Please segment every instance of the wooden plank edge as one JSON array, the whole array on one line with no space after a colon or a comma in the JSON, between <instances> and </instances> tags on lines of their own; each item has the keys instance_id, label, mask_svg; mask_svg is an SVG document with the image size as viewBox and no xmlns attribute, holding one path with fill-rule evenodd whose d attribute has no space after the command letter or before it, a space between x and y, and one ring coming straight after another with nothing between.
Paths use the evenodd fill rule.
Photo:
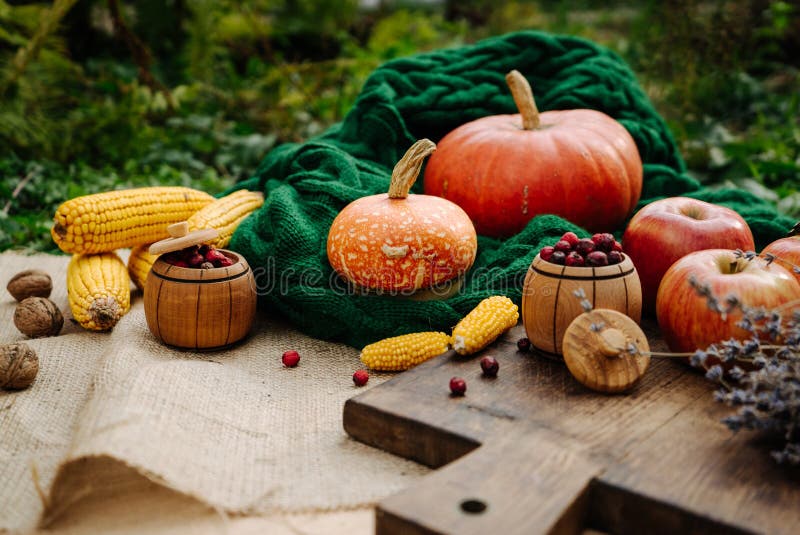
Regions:
<instances>
[{"instance_id":1,"label":"wooden plank edge","mask_svg":"<svg viewBox=\"0 0 800 535\"><path fill-rule=\"evenodd\" d=\"M725 535L740 535L757 533L740 528L709 515L705 515L647 495L638 493L604 481L602 477L594 481L589 502L588 527L604 532L621 535L646 533L654 535L671 535L677 533L684 535L704 535L710 533Z\"/></svg>"},{"instance_id":2,"label":"wooden plank edge","mask_svg":"<svg viewBox=\"0 0 800 535\"><path fill-rule=\"evenodd\" d=\"M398 456L418 462L432 468L438 468L463 456L480 446L481 442L472 437L450 432L415 420L362 403L357 397L346 400L343 412L343 426L348 435L360 442Z\"/></svg>"}]
</instances>

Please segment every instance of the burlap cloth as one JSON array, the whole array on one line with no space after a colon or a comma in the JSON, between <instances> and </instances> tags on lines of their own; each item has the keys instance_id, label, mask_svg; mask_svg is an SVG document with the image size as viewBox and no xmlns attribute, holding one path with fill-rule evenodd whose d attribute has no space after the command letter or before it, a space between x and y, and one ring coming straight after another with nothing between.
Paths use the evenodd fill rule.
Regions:
<instances>
[{"instance_id":1,"label":"burlap cloth","mask_svg":"<svg viewBox=\"0 0 800 535\"><path fill-rule=\"evenodd\" d=\"M90 333L73 323L66 298L65 277L67 257L44 255L29 256L7 252L0 255L0 344L25 340L40 356L40 371L34 384L25 391L0 393L0 532L26 532L41 526L68 530L90 517L94 528L105 533L180 527L179 532L212 519L230 528L230 515L247 516L354 509L367 506L411 484L427 472L425 468L355 442L342 431L342 409L345 399L362 391L353 385L351 375L360 365L357 351L347 346L319 341L302 335L268 313L260 312L252 334L243 344L226 351L203 353L173 350L158 343L147 330L140 292L134 292L132 309L111 333ZM29 340L13 326L15 302L4 289L9 278L19 271L34 267L46 270L54 280L53 299L65 315L65 325L59 337ZM297 349L303 357L297 369L284 368L279 358L286 349ZM252 519L252 532L280 532ZM387 380L391 375L373 374L366 389Z\"/></svg>"}]
</instances>

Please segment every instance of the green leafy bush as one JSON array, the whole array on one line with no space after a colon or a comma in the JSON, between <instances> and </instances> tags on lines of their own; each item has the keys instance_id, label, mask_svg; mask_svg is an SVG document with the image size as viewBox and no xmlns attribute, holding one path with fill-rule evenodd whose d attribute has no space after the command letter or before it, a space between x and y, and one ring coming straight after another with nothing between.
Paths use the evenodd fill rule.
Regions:
<instances>
[{"instance_id":1,"label":"green leafy bush","mask_svg":"<svg viewBox=\"0 0 800 535\"><path fill-rule=\"evenodd\" d=\"M360 7L358 0L259 0L243 3L226 0L148 0L120 5L121 20L147 47L138 50L120 37L106 0L81 0L40 43L41 47L22 72L15 72L15 54L31 42L52 4L43 1L12 5L0 0L0 235L0 250L17 247L53 250L47 229L55 206L69 197L114 188L148 184L182 184L215 192L252 173L265 153L278 143L308 139L345 117L368 75L382 62L421 51L464 44L509 31L535 29L578 35L611 47L628 61L677 136L692 172L709 185L737 184L774 201L784 212L800 217L800 134L797 120L800 89L800 11L793 3L767 0L685 0L636 2L585 0L498 1L380 2L376 8ZM30 175L23 190L8 203L17 185Z\"/></svg>"}]
</instances>

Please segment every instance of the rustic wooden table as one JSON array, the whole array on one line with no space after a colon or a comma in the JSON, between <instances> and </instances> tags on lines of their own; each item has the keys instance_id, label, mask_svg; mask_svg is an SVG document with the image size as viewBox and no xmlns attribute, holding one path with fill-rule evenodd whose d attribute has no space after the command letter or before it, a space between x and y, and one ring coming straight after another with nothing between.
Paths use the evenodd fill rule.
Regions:
<instances>
[{"instance_id":1,"label":"rustic wooden table","mask_svg":"<svg viewBox=\"0 0 800 535\"><path fill-rule=\"evenodd\" d=\"M748 431L733 435L720 421L731 409L712 400L714 385L682 361L656 359L630 394L609 396L592 392L573 379L563 364L518 351L515 341L526 334L518 325L484 353L494 355L501 365L497 378L482 378L477 356L464 358L448 352L348 401L344 409L344 429L358 440L433 467L443 467L419 484L380 503L376 517L376 533L574 533L589 529L618 533L800 533L800 471L777 466L767 453L775 445ZM447 383L452 376L465 377L468 386L465 397L450 396ZM653 326L645 325L654 351L665 349Z\"/></svg>"}]
</instances>

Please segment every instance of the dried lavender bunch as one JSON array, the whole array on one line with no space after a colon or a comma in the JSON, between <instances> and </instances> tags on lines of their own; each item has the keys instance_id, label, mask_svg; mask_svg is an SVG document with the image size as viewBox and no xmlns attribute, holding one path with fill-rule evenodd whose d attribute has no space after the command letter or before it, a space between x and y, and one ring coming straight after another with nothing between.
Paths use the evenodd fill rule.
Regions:
<instances>
[{"instance_id":1,"label":"dried lavender bunch","mask_svg":"<svg viewBox=\"0 0 800 535\"><path fill-rule=\"evenodd\" d=\"M691 283L700 296L706 297L709 308L725 316L736 311L742 312L737 324L751 335L748 340L741 341L732 339L711 346L703 351L697 351L691 358L692 365L706 369L706 377L721 384L722 388L715 393L715 399L737 409L736 413L722 420L733 432L743 429L760 430L778 433L785 438L784 449L770 453L778 463L800 465L800 303L793 303L790 310L767 310L745 306L734 296L728 296L721 300L713 295L709 287L692 279ZM726 375L722 366L718 364L708 367L708 357L715 357L725 365L733 365ZM751 260L758 255L738 251L742 257ZM748 363L754 370L746 371L737 364Z\"/></svg>"}]
</instances>

